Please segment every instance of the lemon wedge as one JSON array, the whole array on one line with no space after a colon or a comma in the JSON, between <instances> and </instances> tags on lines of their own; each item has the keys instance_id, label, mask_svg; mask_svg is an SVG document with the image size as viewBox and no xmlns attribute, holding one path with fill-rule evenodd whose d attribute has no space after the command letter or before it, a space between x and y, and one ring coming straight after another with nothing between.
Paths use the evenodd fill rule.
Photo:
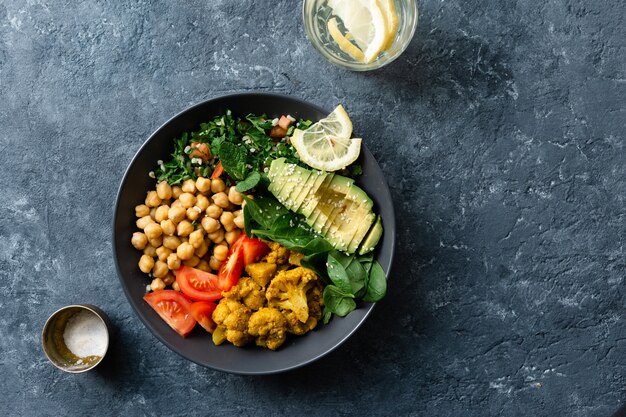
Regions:
<instances>
[{"instance_id":1,"label":"lemon wedge","mask_svg":"<svg viewBox=\"0 0 626 417\"><path fill-rule=\"evenodd\" d=\"M352 123L343 106L339 105L334 111L325 118L312 125L306 130L295 129L290 140L302 161L313 168L324 171L336 171L344 168L356 160L360 153L362 138L350 138L352 131Z\"/></svg>"},{"instance_id":2,"label":"lemon wedge","mask_svg":"<svg viewBox=\"0 0 626 417\"><path fill-rule=\"evenodd\" d=\"M398 16L395 5L395 0L378 0L386 20L387 36L387 41L384 47L386 49L390 48L396 36L398 29L399 22L398 20Z\"/></svg>"},{"instance_id":3,"label":"lemon wedge","mask_svg":"<svg viewBox=\"0 0 626 417\"><path fill-rule=\"evenodd\" d=\"M383 6L379 0L356 0L352 1L332 0L329 3L333 10L333 14L341 19L347 32L345 39L349 42L347 36L349 35L363 53L363 62L369 63L376 59L380 53L389 42L388 24L388 20L385 14Z\"/></svg>"},{"instance_id":4,"label":"lemon wedge","mask_svg":"<svg viewBox=\"0 0 626 417\"><path fill-rule=\"evenodd\" d=\"M337 22L335 18L331 18L327 24L329 33L333 39L338 45L340 49L349 55L357 61L364 61L364 55L362 51L348 40L341 32L338 27Z\"/></svg>"}]
</instances>

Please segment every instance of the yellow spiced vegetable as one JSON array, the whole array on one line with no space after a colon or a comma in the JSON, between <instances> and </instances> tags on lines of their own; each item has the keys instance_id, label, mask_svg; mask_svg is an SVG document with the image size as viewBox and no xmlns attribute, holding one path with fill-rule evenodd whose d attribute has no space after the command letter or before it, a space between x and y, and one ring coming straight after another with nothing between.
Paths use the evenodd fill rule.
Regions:
<instances>
[{"instance_id":1,"label":"yellow spiced vegetable","mask_svg":"<svg viewBox=\"0 0 626 417\"><path fill-rule=\"evenodd\" d=\"M249 342L251 338L247 331L248 327L248 322L252 313L251 309L235 300L225 298L221 300L213 313L212 317L219 328L215 330L221 335L223 333L228 341L236 346L243 346Z\"/></svg>"},{"instance_id":2,"label":"yellow spiced vegetable","mask_svg":"<svg viewBox=\"0 0 626 417\"><path fill-rule=\"evenodd\" d=\"M287 321L281 312L274 308L269 307L264 307L252 314L248 324L248 330L249 334L256 337L255 341L257 346L266 347L274 351L283 344L286 338Z\"/></svg>"},{"instance_id":3,"label":"yellow spiced vegetable","mask_svg":"<svg viewBox=\"0 0 626 417\"><path fill-rule=\"evenodd\" d=\"M293 269L281 271L273 278L266 291L266 296L269 306L275 307L281 310L287 310L293 314L297 320L305 324L309 318L309 310L307 296L307 292L314 288L318 282L317 275L311 270L302 267L298 267Z\"/></svg>"}]
</instances>

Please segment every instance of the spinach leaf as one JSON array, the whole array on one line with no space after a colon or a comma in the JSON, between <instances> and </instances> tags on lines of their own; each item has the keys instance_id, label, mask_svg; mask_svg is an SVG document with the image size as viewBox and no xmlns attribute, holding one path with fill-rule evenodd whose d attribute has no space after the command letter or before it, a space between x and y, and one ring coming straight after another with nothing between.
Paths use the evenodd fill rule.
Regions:
<instances>
[{"instance_id":1,"label":"spinach leaf","mask_svg":"<svg viewBox=\"0 0 626 417\"><path fill-rule=\"evenodd\" d=\"M311 236L307 233L291 229L272 230L258 229L252 229L252 235L267 240L271 240L280 244L290 250L300 251L311 241Z\"/></svg>"},{"instance_id":2,"label":"spinach leaf","mask_svg":"<svg viewBox=\"0 0 626 417\"><path fill-rule=\"evenodd\" d=\"M221 144L219 151L219 159L226 173L236 180L244 180L248 169L246 166L248 156L248 152L245 147L228 142L225 142Z\"/></svg>"},{"instance_id":3,"label":"spinach leaf","mask_svg":"<svg viewBox=\"0 0 626 417\"><path fill-rule=\"evenodd\" d=\"M246 235L246 236L250 237L254 236L252 234L252 230L254 226L253 224L254 222L252 215L250 213L250 209L248 205L246 204L243 209L244 221L244 231Z\"/></svg>"},{"instance_id":4,"label":"spinach leaf","mask_svg":"<svg viewBox=\"0 0 626 417\"><path fill-rule=\"evenodd\" d=\"M244 192L250 190L256 186L259 182L261 178L261 174L257 171L252 171L244 180L237 183L236 187L236 191L240 192Z\"/></svg>"},{"instance_id":5,"label":"spinach leaf","mask_svg":"<svg viewBox=\"0 0 626 417\"><path fill-rule=\"evenodd\" d=\"M329 278L335 286L345 293L353 295L349 277L344 267L339 260L329 253L327 258L327 262L326 264Z\"/></svg>"},{"instance_id":6,"label":"spinach leaf","mask_svg":"<svg viewBox=\"0 0 626 417\"><path fill-rule=\"evenodd\" d=\"M381 266L378 261L374 261L371 269L366 293L362 300L369 302L376 302L380 300L384 297L386 293L387 285L386 276Z\"/></svg>"},{"instance_id":7,"label":"spinach leaf","mask_svg":"<svg viewBox=\"0 0 626 417\"><path fill-rule=\"evenodd\" d=\"M321 277L326 284L331 283L328 277L326 264L327 258L327 252L322 252L320 253L313 253L305 256L301 259L300 264L304 267L313 270L317 275Z\"/></svg>"},{"instance_id":8,"label":"spinach leaf","mask_svg":"<svg viewBox=\"0 0 626 417\"><path fill-rule=\"evenodd\" d=\"M250 217L264 229L271 229L275 221L282 216L286 215L290 215L290 211L279 203L274 198L261 196L253 199L243 196L246 203L247 212L249 213ZM244 221L245 219L245 213L244 215Z\"/></svg>"},{"instance_id":9,"label":"spinach leaf","mask_svg":"<svg viewBox=\"0 0 626 417\"><path fill-rule=\"evenodd\" d=\"M356 304L354 300L354 296L351 294L343 292L341 289L333 285L328 285L324 288L323 297L325 306L324 309L324 319L326 324L328 319L330 319L330 314L327 312L333 313L341 317L344 317L356 308Z\"/></svg>"}]
</instances>

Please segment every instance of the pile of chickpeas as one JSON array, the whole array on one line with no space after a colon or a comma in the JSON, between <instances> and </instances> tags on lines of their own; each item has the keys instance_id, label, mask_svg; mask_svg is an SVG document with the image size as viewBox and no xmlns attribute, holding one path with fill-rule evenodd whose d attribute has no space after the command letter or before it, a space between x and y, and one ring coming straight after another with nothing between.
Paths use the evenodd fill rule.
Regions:
<instances>
[{"instance_id":1,"label":"pile of chickpeas","mask_svg":"<svg viewBox=\"0 0 626 417\"><path fill-rule=\"evenodd\" d=\"M137 227L143 231L134 232L131 241L132 245L143 252L138 264L141 271L154 277L149 287L154 291L163 289L171 285L174 290L180 291L173 272L183 265L189 266L208 272L217 271L227 256L229 247L240 235L244 227L243 207L245 203L242 196L233 186L227 189L225 182L221 179L211 179L200 177L196 180L188 179L179 186L171 186L165 181L159 182L154 190L148 191L144 203L135 207Z\"/></svg>"}]
</instances>

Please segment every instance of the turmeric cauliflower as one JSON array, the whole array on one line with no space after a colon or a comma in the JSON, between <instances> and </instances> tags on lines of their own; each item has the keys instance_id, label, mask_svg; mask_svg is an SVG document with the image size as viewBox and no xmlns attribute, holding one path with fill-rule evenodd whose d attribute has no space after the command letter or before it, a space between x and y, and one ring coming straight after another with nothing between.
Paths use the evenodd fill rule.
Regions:
<instances>
[{"instance_id":1,"label":"turmeric cauliflower","mask_svg":"<svg viewBox=\"0 0 626 417\"><path fill-rule=\"evenodd\" d=\"M296 319L302 323L306 323L309 318L309 310L307 296L307 292L313 288L318 281L318 277L312 270L301 267L278 272L269 285L266 291L266 296L269 306L275 307L281 310L289 310L294 315Z\"/></svg>"},{"instance_id":2,"label":"turmeric cauliflower","mask_svg":"<svg viewBox=\"0 0 626 417\"><path fill-rule=\"evenodd\" d=\"M288 332L297 335L302 335L315 328L322 316L323 298L323 289L322 284L318 281L307 293L307 303L309 314L309 316L306 322L301 322L292 311L282 311L287 321L287 326Z\"/></svg>"},{"instance_id":3,"label":"turmeric cauliflower","mask_svg":"<svg viewBox=\"0 0 626 417\"><path fill-rule=\"evenodd\" d=\"M226 339L236 346L243 346L249 342L251 338L247 331L248 327L248 322L252 313L249 308L235 300L224 298L219 303L213 313L212 317L218 328L218 334L224 334Z\"/></svg>"},{"instance_id":4,"label":"turmeric cauliflower","mask_svg":"<svg viewBox=\"0 0 626 417\"><path fill-rule=\"evenodd\" d=\"M267 263L279 265L283 265L287 263L289 258L290 252L288 249L275 242L267 242L270 248L270 252L266 255L264 259Z\"/></svg>"},{"instance_id":5,"label":"turmeric cauliflower","mask_svg":"<svg viewBox=\"0 0 626 417\"><path fill-rule=\"evenodd\" d=\"M286 338L287 321L281 312L274 308L269 307L264 307L251 315L248 325L248 330L249 334L256 337L255 341L257 346L264 347L275 350L283 344Z\"/></svg>"},{"instance_id":6,"label":"turmeric cauliflower","mask_svg":"<svg viewBox=\"0 0 626 417\"><path fill-rule=\"evenodd\" d=\"M250 278L241 278L237 284L238 285L233 286L230 291L224 293L224 298L233 299L231 300L239 301L247 307L256 311L263 307L265 303L265 290L256 282Z\"/></svg>"}]
</instances>

